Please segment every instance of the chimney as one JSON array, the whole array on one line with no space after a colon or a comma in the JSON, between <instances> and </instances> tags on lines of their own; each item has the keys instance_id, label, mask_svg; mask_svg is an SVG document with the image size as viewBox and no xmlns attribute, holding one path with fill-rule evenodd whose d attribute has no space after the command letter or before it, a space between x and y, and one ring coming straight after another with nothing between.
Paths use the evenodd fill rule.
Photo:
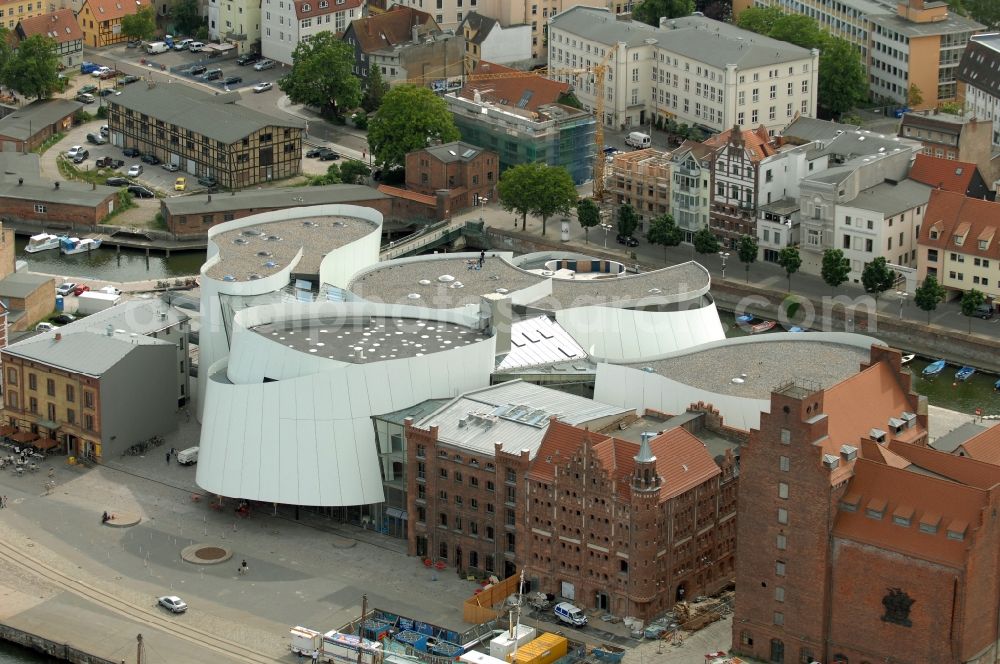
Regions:
<instances>
[{"instance_id":1,"label":"chimney","mask_svg":"<svg viewBox=\"0 0 1000 664\"><path fill-rule=\"evenodd\" d=\"M59 190L60 186L60 184L57 180L54 184L54 188L57 190Z\"/></svg>"},{"instance_id":2,"label":"chimney","mask_svg":"<svg viewBox=\"0 0 1000 664\"><path fill-rule=\"evenodd\" d=\"M411 37L414 44L419 44L419 25L415 22L411 29Z\"/></svg>"},{"instance_id":3,"label":"chimney","mask_svg":"<svg viewBox=\"0 0 1000 664\"><path fill-rule=\"evenodd\" d=\"M62 336L60 332L56 332L54 336L54 340L58 342L59 341L61 341L62 337Z\"/></svg>"},{"instance_id":4,"label":"chimney","mask_svg":"<svg viewBox=\"0 0 1000 664\"><path fill-rule=\"evenodd\" d=\"M212 200L212 196L213 195L209 194L207 196L207 201L209 204Z\"/></svg>"},{"instance_id":5,"label":"chimney","mask_svg":"<svg viewBox=\"0 0 1000 664\"><path fill-rule=\"evenodd\" d=\"M20 177L18 179L18 186L24 185L23 184L23 179L24 178Z\"/></svg>"}]
</instances>

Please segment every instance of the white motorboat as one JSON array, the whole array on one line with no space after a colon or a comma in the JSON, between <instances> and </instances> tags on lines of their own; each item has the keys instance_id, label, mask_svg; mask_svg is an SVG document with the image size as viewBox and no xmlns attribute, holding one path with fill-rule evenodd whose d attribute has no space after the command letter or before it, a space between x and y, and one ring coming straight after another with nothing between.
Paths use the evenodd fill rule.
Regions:
<instances>
[{"instance_id":1,"label":"white motorboat","mask_svg":"<svg viewBox=\"0 0 1000 664\"><path fill-rule=\"evenodd\" d=\"M60 236L45 233L41 233L30 237L29 241L25 247L25 252L34 253L57 248L60 246Z\"/></svg>"},{"instance_id":2,"label":"white motorboat","mask_svg":"<svg viewBox=\"0 0 1000 664\"><path fill-rule=\"evenodd\" d=\"M97 249L101 246L101 240L92 238L63 237L60 241L60 248L63 254L71 255L75 254L84 253Z\"/></svg>"}]
</instances>

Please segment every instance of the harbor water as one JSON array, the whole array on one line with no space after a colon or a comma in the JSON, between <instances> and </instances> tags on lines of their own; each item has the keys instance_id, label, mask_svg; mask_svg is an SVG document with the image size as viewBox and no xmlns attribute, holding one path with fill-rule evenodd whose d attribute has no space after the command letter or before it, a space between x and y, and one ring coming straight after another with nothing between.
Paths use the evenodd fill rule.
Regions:
<instances>
[{"instance_id":1,"label":"harbor water","mask_svg":"<svg viewBox=\"0 0 1000 664\"><path fill-rule=\"evenodd\" d=\"M45 656L12 643L0 641L0 664L41 664L44 662L52 662L51 658Z\"/></svg>"},{"instance_id":2,"label":"harbor water","mask_svg":"<svg viewBox=\"0 0 1000 664\"><path fill-rule=\"evenodd\" d=\"M172 252L169 258L160 252L153 252L147 257L144 251L124 249L119 253L112 248L101 248L93 252L68 256L55 249L30 254L23 250L29 238L20 235L16 237L15 247L17 258L27 262L29 270L41 273L115 282L123 282L170 278L197 274L205 258L205 251Z\"/></svg>"}]
</instances>

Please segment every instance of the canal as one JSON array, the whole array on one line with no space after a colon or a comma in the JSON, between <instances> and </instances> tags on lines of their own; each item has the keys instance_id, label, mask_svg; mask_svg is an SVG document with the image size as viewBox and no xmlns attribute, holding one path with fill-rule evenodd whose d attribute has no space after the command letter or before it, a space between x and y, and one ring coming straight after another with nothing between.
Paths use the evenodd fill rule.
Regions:
<instances>
[{"instance_id":1,"label":"canal","mask_svg":"<svg viewBox=\"0 0 1000 664\"><path fill-rule=\"evenodd\" d=\"M68 256L55 249L30 254L23 250L29 238L18 235L15 244L17 259L27 261L29 270L34 272L116 282L124 282L171 278L197 274L206 255L204 250L181 252L172 252L168 259L163 253L152 253L147 257L144 251L123 249L120 254L110 248L102 248L90 253Z\"/></svg>"}]
</instances>

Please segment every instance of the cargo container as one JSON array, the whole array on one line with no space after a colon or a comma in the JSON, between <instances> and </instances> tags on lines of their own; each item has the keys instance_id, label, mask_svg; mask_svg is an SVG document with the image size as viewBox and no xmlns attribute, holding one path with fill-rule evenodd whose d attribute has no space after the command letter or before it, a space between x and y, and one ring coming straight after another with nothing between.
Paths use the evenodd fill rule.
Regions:
<instances>
[{"instance_id":1,"label":"cargo container","mask_svg":"<svg viewBox=\"0 0 1000 664\"><path fill-rule=\"evenodd\" d=\"M568 653L568 640L564 637L549 633L544 633L538 638L517 650L513 655L511 660L512 664L551 664Z\"/></svg>"},{"instance_id":2,"label":"cargo container","mask_svg":"<svg viewBox=\"0 0 1000 664\"><path fill-rule=\"evenodd\" d=\"M294 653L310 656L314 650L320 650L323 646L323 636L321 632L297 625L290 630L290 650Z\"/></svg>"},{"instance_id":3,"label":"cargo container","mask_svg":"<svg viewBox=\"0 0 1000 664\"><path fill-rule=\"evenodd\" d=\"M383 656L382 644L358 637L357 635L341 633L335 630L331 630L323 635L322 662L339 662L343 664L381 664Z\"/></svg>"},{"instance_id":4,"label":"cargo container","mask_svg":"<svg viewBox=\"0 0 1000 664\"><path fill-rule=\"evenodd\" d=\"M515 636L512 637L510 631L506 630L492 639L489 646L491 657L505 661L509 661L509 656L513 653L515 649L527 644L535 639L537 635L537 630L533 627L521 624L517 624L515 628Z\"/></svg>"}]
</instances>

